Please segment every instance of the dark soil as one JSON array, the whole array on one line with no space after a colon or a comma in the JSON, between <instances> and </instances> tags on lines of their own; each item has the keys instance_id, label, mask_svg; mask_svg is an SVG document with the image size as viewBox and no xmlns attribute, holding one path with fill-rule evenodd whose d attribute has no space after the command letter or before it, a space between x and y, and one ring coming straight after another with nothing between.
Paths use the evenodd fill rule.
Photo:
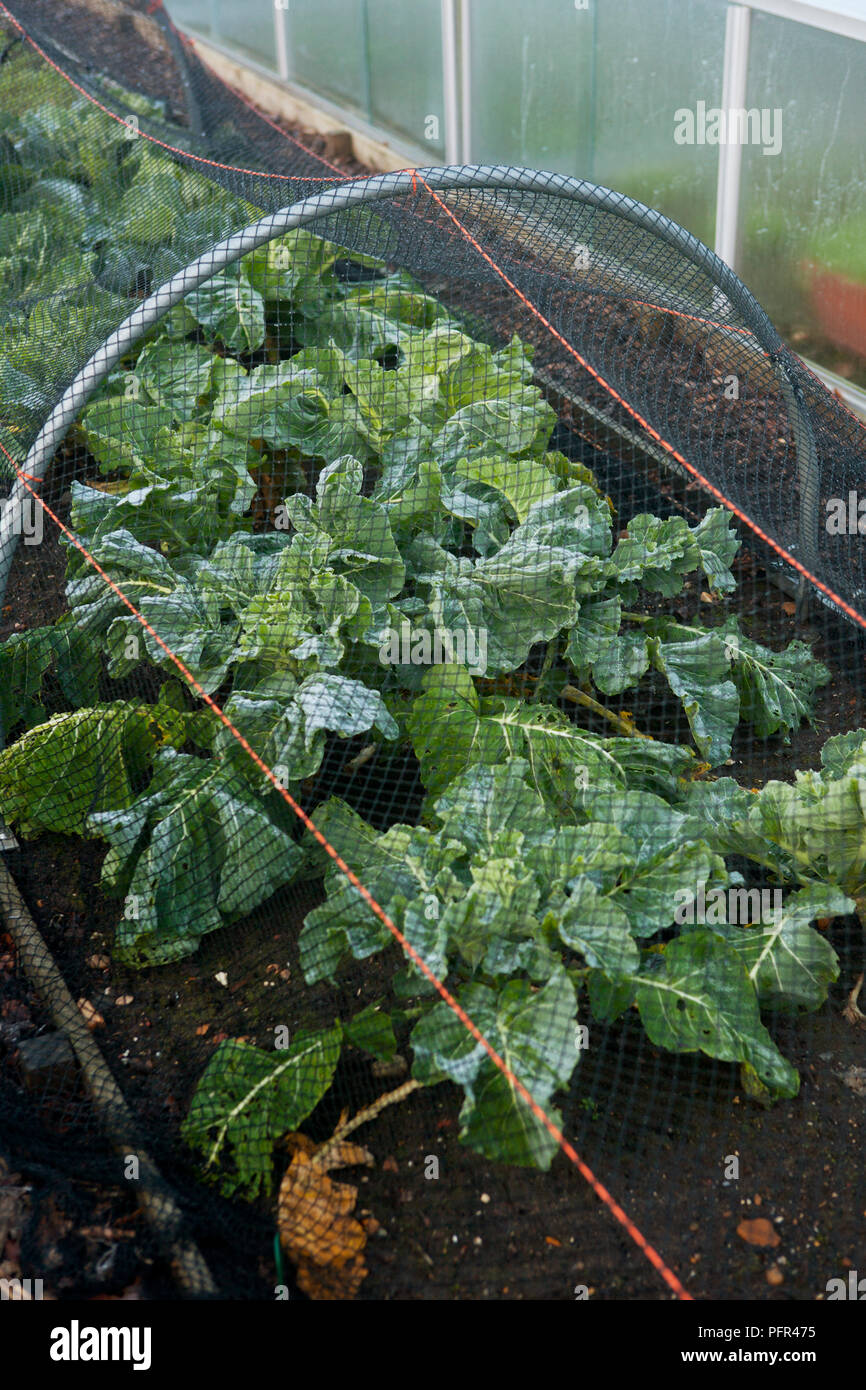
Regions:
<instances>
[{"instance_id":1,"label":"dark soil","mask_svg":"<svg viewBox=\"0 0 866 1390\"><path fill-rule=\"evenodd\" d=\"M799 1097L763 1111L738 1090L736 1072L693 1056L671 1057L652 1048L635 1024L606 1031L591 1025L591 1045L565 1104L565 1129L581 1154L696 1297L815 1299L829 1280L863 1264L866 1190L861 1151L866 1110L863 1034L840 1020L841 987L820 1015L777 1027L779 1042L802 1074ZM142 975L105 964L115 913L96 887L102 854L96 847L47 836L10 859L10 867L75 997L90 1001L105 1021L94 1033L167 1176L185 1192L193 1176L175 1138L196 1081L220 1039L237 1035L266 1046L276 1023L325 1022L337 1012L348 1014L379 996L386 976L381 958L343 976L338 991L305 989L296 960L297 927L316 896L299 892L240 927L208 937L194 959ZM654 1299L668 1296L665 1287L571 1164L560 1154L549 1175L490 1164L458 1143L457 1093L447 1086L412 1097L360 1135L376 1156L376 1169L347 1174L360 1185L359 1207L371 1226L363 1298L574 1298L576 1285L586 1285L592 1298ZM264 1209L251 1212L214 1203L198 1226L202 1250L233 1294L267 1296L273 1273ZM105 1183L105 1151L98 1144L91 1175L76 1190L80 1228L98 1227L98 1204L109 1207L113 1244L141 1252L138 1267L126 1257L97 1288L117 1294L137 1276L143 1296L166 1296L167 1275L121 1186ZM13 1165L26 1172L28 1159L51 1169L81 1141L88 1119L82 1096L74 1093L29 1102L54 1136L57 1152L40 1148L37 1131ZM14 1100L17 1042L45 1025L43 1012L0 972L0 998L7 1028L0 1043L0 1109ZM377 1081L362 1054L349 1054L332 1092L306 1127L314 1138L327 1137L343 1105L354 1111L397 1082ZM740 1221L767 1217L780 1235L776 1247L754 1248L736 1233ZM88 1278L61 1262L55 1276L58 1292L86 1289ZM849 985L857 946L837 925L834 943L848 964L842 984ZM233 1270L225 1262L226 1227L235 1251L258 1259ZM31 1254L57 1251L57 1239L30 1237ZM80 1242L68 1236L66 1246L80 1262ZM739 1179L726 1178L733 1156L739 1162Z\"/></svg>"}]
</instances>

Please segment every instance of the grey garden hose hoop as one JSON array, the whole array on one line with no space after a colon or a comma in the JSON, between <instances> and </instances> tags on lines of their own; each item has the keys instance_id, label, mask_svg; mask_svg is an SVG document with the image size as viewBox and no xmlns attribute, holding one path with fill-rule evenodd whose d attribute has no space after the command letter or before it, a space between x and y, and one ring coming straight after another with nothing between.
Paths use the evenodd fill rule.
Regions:
<instances>
[{"instance_id":1,"label":"grey garden hose hoop","mask_svg":"<svg viewBox=\"0 0 866 1390\"><path fill-rule=\"evenodd\" d=\"M48 418L28 454L22 470L33 480L42 480L47 464L91 395L140 337L179 301L205 281L276 236L320 218L379 200L412 193L422 180L434 191L493 189L509 192L534 192L557 196L619 216L677 249L721 290L752 332L760 348L765 351L777 375L794 434L798 463L801 533L805 566L815 572L817 556L818 471L814 437L800 391L783 362L782 341L768 316L735 273L715 253L673 221L637 201L585 181L553 173L502 166L453 166L381 174L322 192L262 218L213 246L142 301L116 330L106 338L72 382ZM4 598L16 542L15 517L28 489L17 479L0 519L0 605Z\"/></svg>"}]
</instances>

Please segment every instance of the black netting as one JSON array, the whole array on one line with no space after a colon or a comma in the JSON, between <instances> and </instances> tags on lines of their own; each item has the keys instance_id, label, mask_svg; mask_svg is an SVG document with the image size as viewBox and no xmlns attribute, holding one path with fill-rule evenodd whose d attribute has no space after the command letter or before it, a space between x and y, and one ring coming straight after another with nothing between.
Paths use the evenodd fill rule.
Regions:
<instances>
[{"instance_id":1,"label":"black netting","mask_svg":"<svg viewBox=\"0 0 866 1390\"><path fill-rule=\"evenodd\" d=\"M864 898L863 566L859 525L865 431L785 345L737 277L679 228L624 198L547 174L481 168L351 177L255 111L204 67L161 9L104 0L0 5L0 442L8 492L0 520L0 555L11 559L0 628L0 815L6 823L0 895L0 1161L0 1275L43 1278L59 1297L109 1291L267 1298L285 1284L316 1297L665 1297L665 1282L573 1163L576 1150L663 1259L670 1284L704 1298L815 1297L857 1261L864 1196L858 1129L865 1077L857 1004ZM226 240L305 199L305 207L228 247Z\"/></svg>"}]
</instances>

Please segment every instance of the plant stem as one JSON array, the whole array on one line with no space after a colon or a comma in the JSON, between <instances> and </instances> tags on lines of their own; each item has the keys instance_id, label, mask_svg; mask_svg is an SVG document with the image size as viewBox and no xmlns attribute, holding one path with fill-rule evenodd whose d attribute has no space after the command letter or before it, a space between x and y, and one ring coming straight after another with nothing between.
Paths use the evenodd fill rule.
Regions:
<instances>
[{"instance_id":1,"label":"plant stem","mask_svg":"<svg viewBox=\"0 0 866 1390\"><path fill-rule=\"evenodd\" d=\"M338 1126L331 1138L317 1149L311 1160L315 1166L321 1166L324 1157L356 1129L374 1119L388 1106L403 1100L416 1090L421 1088L421 1082L411 1079L394 1090L384 1094L371 1104L360 1111L351 1119Z\"/></svg>"},{"instance_id":2,"label":"plant stem","mask_svg":"<svg viewBox=\"0 0 866 1390\"><path fill-rule=\"evenodd\" d=\"M554 663L558 651L559 639L558 634L547 645L541 670L539 674L536 686L530 698L530 703L536 703L540 700L545 682Z\"/></svg>"},{"instance_id":3,"label":"plant stem","mask_svg":"<svg viewBox=\"0 0 866 1390\"><path fill-rule=\"evenodd\" d=\"M572 685L566 685L560 692L560 696L591 710L615 726L618 732L631 737L645 738L649 736L642 733L636 726L626 719L612 711L578 688Z\"/></svg>"},{"instance_id":4,"label":"plant stem","mask_svg":"<svg viewBox=\"0 0 866 1390\"><path fill-rule=\"evenodd\" d=\"M626 620L638 623L646 624L655 620L653 615L646 615L629 612L621 612L621 620L626 621Z\"/></svg>"}]
</instances>

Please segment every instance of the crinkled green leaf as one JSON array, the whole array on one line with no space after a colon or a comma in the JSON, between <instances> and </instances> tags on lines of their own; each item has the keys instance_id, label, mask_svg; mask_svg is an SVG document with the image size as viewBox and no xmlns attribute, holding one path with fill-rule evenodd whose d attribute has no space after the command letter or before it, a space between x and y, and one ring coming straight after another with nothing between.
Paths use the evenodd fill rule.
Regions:
<instances>
[{"instance_id":1,"label":"crinkled green leaf","mask_svg":"<svg viewBox=\"0 0 866 1390\"><path fill-rule=\"evenodd\" d=\"M692 533L700 551L700 564L708 580L711 590L717 593L731 593L736 587L736 581L730 571L730 567L739 549L740 542L731 524L732 515L727 508L717 507L709 510L699 524L693 528Z\"/></svg>"},{"instance_id":2,"label":"crinkled green leaf","mask_svg":"<svg viewBox=\"0 0 866 1390\"><path fill-rule=\"evenodd\" d=\"M683 518L676 516L663 520L643 513L630 520L626 536L619 540L612 558L620 579L624 581L639 581L646 589L670 597L680 592L685 574L694 571L702 561L698 542Z\"/></svg>"},{"instance_id":3,"label":"crinkled green leaf","mask_svg":"<svg viewBox=\"0 0 866 1390\"><path fill-rule=\"evenodd\" d=\"M261 295L251 286L246 270L240 265L219 273L185 298L185 305L197 322L211 338L221 341L230 352L248 353L262 346L265 335L264 303Z\"/></svg>"},{"instance_id":4,"label":"crinkled green leaf","mask_svg":"<svg viewBox=\"0 0 866 1390\"><path fill-rule=\"evenodd\" d=\"M598 968L611 978L636 973L639 965L639 951L630 930L628 916L612 897L601 894L589 878L584 877L577 879L563 906L546 920L552 922L562 942L571 950L581 955L590 966Z\"/></svg>"},{"instance_id":5,"label":"crinkled green leaf","mask_svg":"<svg viewBox=\"0 0 866 1390\"><path fill-rule=\"evenodd\" d=\"M439 838L425 828L394 825L368 847L362 871L364 887L399 929L402 925L406 906L416 900L428 906L430 894L444 902L461 895L463 888L450 867L465 853L461 844ZM393 935L359 891L336 866L327 877L328 900L307 915L299 940L300 960L308 984L323 979L332 980L341 961L350 955L359 960L376 953L393 940Z\"/></svg>"},{"instance_id":6,"label":"crinkled green leaf","mask_svg":"<svg viewBox=\"0 0 866 1390\"><path fill-rule=\"evenodd\" d=\"M109 813L129 807L135 799L135 785L167 736L154 709L120 701L57 715L24 733L15 743L0 753L0 801L5 819L27 837L44 831L68 834L83 834L93 813Z\"/></svg>"},{"instance_id":7,"label":"crinkled green leaf","mask_svg":"<svg viewBox=\"0 0 866 1390\"><path fill-rule=\"evenodd\" d=\"M673 1051L699 1051L724 1061L749 1063L773 1096L795 1096L800 1084L795 1070L779 1052L761 1021L757 998L743 961L735 950L709 930L692 932L669 943L661 954L648 954L636 982L636 1000L642 1022L652 1042Z\"/></svg>"},{"instance_id":8,"label":"crinkled green leaf","mask_svg":"<svg viewBox=\"0 0 866 1390\"><path fill-rule=\"evenodd\" d=\"M559 1146L525 1101L445 1002L434 1007L414 1028L411 1039L414 1054L413 1075L425 1084L447 1078L462 1086L466 1096L461 1112L461 1138L472 1148L490 1158L547 1169ZM573 987L561 970L536 992L523 980L512 980L497 991L481 984L470 984L458 993L458 1002L538 1105L542 1107L555 1125L561 1122L559 1112L548 1103L553 1093L566 1085L578 1060L575 1020L576 1004Z\"/></svg>"},{"instance_id":9,"label":"crinkled green leaf","mask_svg":"<svg viewBox=\"0 0 866 1390\"><path fill-rule=\"evenodd\" d=\"M89 816L88 830L109 841L111 849L103 867L103 886L113 893L125 893L123 915L117 929L115 951L118 958L135 967L167 963L193 953L204 935L247 913L293 878L305 859L301 847L270 819L259 798L218 763L165 749L156 757L154 775L146 792L122 810L107 810Z\"/></svg>"},{"instance_id":10,"label":"crinkled green leaf","mask_svg":"<svg viewBox=\"0 0 866 1390\"><path fill-rule=\"evenodd\" d=\"M815 1010L825 1002L829 985L839 977L839 962L832 945L810 925L815 918L843 915L854 910L854 902L837 889L816 883L791 894L774 920L746 926L724 925L713 927L741 957L762 1004L774 1006L784 1011Z\"/></svg>"},{"instance_id":11,"label":"crinkled green leaf","mask_svg":"<svg viewBox=\"0 0 866 1390\"><path fill-rule=\"evenodd\" d=\"M558 481L543 458L515 459L503 454L491 456L474 456L458 459L455 465L455 474L487 485L495 489L505 497L520 522L525 521L531 507L536 503L554 495L559 489Z\"/></svg>"},{"instance_id":12,"label":"crinkled green leaf","mask_svg":"<svg viewBox=\"0 0 866 1390\"><path fill-rule=\"evenodd\" d=\"M730 756L732 736L739 720L740 704L737 688L729 678L729 659L723 637L719 632L690 630L686 636L669 640L658 638L650 639L649 648L653 664L666 678L674 693L680 698L696 745L703 757L714 766Z\"/></svg>"},{"instance_id":13,"label":"crinkled green leaf","mask_svg":"<svg viewBox=\"0 0 866 1390\"><path fill-rule=\"evenodd\" d=\"M724 630L726 646L732 662L732 679L739 693L740 717L753 725L758 736L765 737L780 732L786 737L805 719L812 720L816 689L829 681L830 674L826 667L816 661L807 645L794 640L782 652L775 652L741 635L735 618L730 619Z\"/></svg>"}]
</instances>

